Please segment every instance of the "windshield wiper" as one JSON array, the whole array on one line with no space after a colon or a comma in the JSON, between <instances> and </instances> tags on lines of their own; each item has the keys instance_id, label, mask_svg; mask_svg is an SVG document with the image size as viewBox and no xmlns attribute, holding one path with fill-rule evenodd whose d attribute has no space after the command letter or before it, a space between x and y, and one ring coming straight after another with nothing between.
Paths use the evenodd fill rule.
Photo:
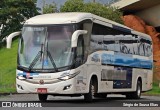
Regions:
<instances>
[{"instance_id":1,"label":"windshield wiper","mask_svg":"<svg viewBox=\"0 0 160 110\"><path fill-rule=\"evenodd\" d=\"M41 51L39 51L34 59L31 63L29 67L29 71L31 71L31 70L35 65L39 59L42 55L43 52Z\"/></svg>"},{"instance_id":2,"label":"windshield wiper","mask_svg":"<svg viewBox=\"0 0 160 110\"><path fill-rule=\"evenodd\" d=\"M29 71L31 71L31 70L35 65L41 56L40 62L42 59L43 50L42 52L43 48L43 42L41 45L41 49L37 54L36 56L31 63L29 67Z\"/></svg>"},{"instance_id":3,"label":"windshield wiper","mask_svg":"<svg viewBox=\"0 0 160 110\"><path fill-rule=\"evenodd\" d=\"M47 54L50 59L51 62L53 66L54 67L56 72L58 72L58 70L54 61L49 51L47 51Z\"/></svg>"},{"instance_id":4,"label":"windshield wiper","mask_svg":"<svg viewBox=\"0 0 160 110\"><path fill-rule=\"evenodd\" d=\"M52 64L55 69L56 72L58 72L58 68L56 66L55 62L50 53L48 50L48 41L47 44L47 55L49 58Z\"/></svg>"},{"instance_id":5,"label":"windshield wiper","mask_svg":"<svg viewBox=\"0 0 160 110\"><path fill-rule=\"evenodd\" d=\"M43 53L45 53L42 50L43 49L43 43L41 47L41 51L38 52L35 58L33 60L31 63L29 67L29 71L31 71L32 69L35 65L37 62L40 59L40 61L43 61L43 58L42 58ZM48 50L48 43L47 43L47 54L56 72L58 72L58 70L54 61L50 53ZM43 62L42 62L43 65ZM40 59L41 58L41 59Z\"/></svg>"}]
</instances>

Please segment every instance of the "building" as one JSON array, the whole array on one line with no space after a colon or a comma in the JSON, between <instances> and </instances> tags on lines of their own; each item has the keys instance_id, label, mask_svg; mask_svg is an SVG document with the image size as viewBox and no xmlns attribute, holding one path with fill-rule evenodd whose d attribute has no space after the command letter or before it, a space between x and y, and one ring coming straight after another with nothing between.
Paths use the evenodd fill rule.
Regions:
<instances>
[{"instance_id":1,"label":"building","mask_svg":"<svg viewBox=\"0 0 160 110\"><path fill-rule=\"evenodd\" d=\"M160 0L121 0L117 2L112 4L112 6L118 7L118 8L124 12L124 15L129 14L134 14L138 16L144 20L148 25L151 25L155 27L158 32L160 32L160 10L159 12L160 8Z\"/></svg>"}]
</instances>

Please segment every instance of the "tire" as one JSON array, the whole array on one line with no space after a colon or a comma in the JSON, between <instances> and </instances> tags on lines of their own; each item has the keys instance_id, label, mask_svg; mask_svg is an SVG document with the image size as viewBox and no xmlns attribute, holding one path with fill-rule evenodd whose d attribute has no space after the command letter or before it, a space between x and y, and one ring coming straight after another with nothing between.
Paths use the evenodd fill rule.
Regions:
<instances>
[{"instance_id":1,"label":"tire","mask_svg":"<svg viewBox=\"0 0 160 110\"><path fill-rule=\"evenodd\" d=\"M92 102L93 98L97 92L97 82L93 83L92 79L90 82L89 91L90 92L84 95L84 100L87 102Z\"/></svg>"},{"instance_id":2,"label":"tire","mask_svg":"<svg viewBox=\"0 0 160 110\"><path fill-rule=\"evenodd\" d=\"M136 90L135 92L129 93L126 95L126 98L131 99L140 99L142 90L142 86L141 81L137 81L137 85Z\"/></svg>"},{"instance_id":3,"label":"tire","mask_svg":"<svg viewBox=\"0 0 160 110\"><path fill-rule=\"evenodd\" d=\"M40 101L46 101L48 96L47 94L38 94L38 97Z\"/></svg>"},{"instance_id":4,"label":"tire","mask_svg":"<svg viewBox=\"0 0 160 110\"><path fill-rule=\"evenodd\" d=\"M100 98L105 99L107 97L107 93L100 93L98 94L97 94L93 97L97 98Z\"/></svg>"}]
</instances>

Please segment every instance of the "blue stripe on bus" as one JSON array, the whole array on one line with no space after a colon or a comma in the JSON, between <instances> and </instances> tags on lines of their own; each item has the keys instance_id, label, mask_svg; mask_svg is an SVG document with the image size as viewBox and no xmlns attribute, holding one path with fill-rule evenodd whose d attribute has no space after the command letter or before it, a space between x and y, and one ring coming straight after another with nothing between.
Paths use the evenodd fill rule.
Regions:
<instances>
[{"instance_id":1,"label":"blue stripe on bus","mask_svg":"<svg viewBox=\"0 0 160 110\"><path fill-rule=\"evenodd\" d=\"M132 57L132 55L121 54L115 53L114 55L103 53L101 56L101 63L104 64L108 64L117 65L131 67L142 68L151 69L152 67L152 60L147 60L135 58Z\"/></svg>"},{"instance_id":2,"label":"blue stripe on bus","mask_svg":"<svg viewBox=\"0 0 160 110\"><path fill-rule=\"evenodd\" d=\"M25 78L31 78L32 76L39 75L39 73L29 73L25 72L21 72L16 75L21 76L23 76Z\"/></svg>"},{"instance_id":3,"label":"blue stripe on bus","mask_svg":"<svg viewBox=\"0 0 160 110\"><path fill-rule=\"evenodd\" d=\"M29 74L30 76L39 75L39 73L28 73ZM18 75L25 75L28 74L26 73L28 72L24 72L23 71L22 73L18 73Z\"/></svg>"},{"instance_id":4,"label":"blue stripe on bus","mask_svg":"<svg viewBox=\"0 0 160 110\"><path fill-rule=\"evenodd\" d=\"M131 33L131 30L126 28L115 25L113 25L113 29L119 30L124 32Z\"/></svg>"}]
</instances>

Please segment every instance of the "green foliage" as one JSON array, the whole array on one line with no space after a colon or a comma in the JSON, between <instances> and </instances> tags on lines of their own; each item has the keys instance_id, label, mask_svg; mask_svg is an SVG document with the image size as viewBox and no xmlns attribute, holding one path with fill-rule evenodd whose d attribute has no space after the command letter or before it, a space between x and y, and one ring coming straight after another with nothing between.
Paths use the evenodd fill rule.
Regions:
<instances>
[{"instance_id":1,"label":"green foliage","mask_svg":"<svg viewBox=\"0 0 160 110\"><path fill-rule=\"evenodd\" d=\"M154 82L152 88L153 86L152 90L144 93L146 95L160 95L160 90L159 83L158 82Z\"/></svg>"},{"instance_id":2,"label":"green foliage","mask_svg":"<svg viewBox=\"0 0 160 110\"><path fill-rule=\"evenodd\" d=\"M19 31L22 27L23 23L25 20L38 14L39 14L38 12L35 4L36 0L1 0L0 7L0 24L2 25L1 36L0 35L0 40L4 37L5 37L11 33L15 31Z\"/></svg>"},{"instance_id":3,"label":"green foliage","mask_svg":"<svg viewBox=\"0 0 160 110\"><path fill-rule=\"evenodd\" d=\"M18 39L17 39L15 40L14 40L12 44L12 48L10 49L6 49L5 47L1 48L0 49L0 93L5 93L16 92L16 85L15 87L16 79L15 81L16 77L16 71L17 59L18 43Z\"/></svg>"},{"instance_id":4,"label":"green foliage","mask_svg":"<svg viewBox=\"0 0 160 110\"><path fill-rule=\"evenodd\" d=\"M84 9L85 3L82 1L84 0L67 0L63 6L61 6L60 11L63 12L83 12L83 7Z\"/></svg>"},{"instance_id":5,"label":"green foliage","mask_svg":"<svg viewBox=\"0 0 160 110\"><path fill-rule=\"evenodd\" d=\"M55 3L54 2L51 4L46 4L43 8L43 14L49 13L53 13L57 12L57 7Z\"/></svg>"},{"instance_id":6,"label":"green foliage","mask_svg":"<svg viewBox=\"0 0 160 110\"><path fill-rule=\"evenodd\" d=\"M112 20L119 23L123 23L121 18L122 14L123 13L119 11L121 10L116 9L118 8L102 5L104 4L90 2L88 3L84 3L84 1L82 0L67 0L63 6L61 6L60 11L63 12L87 12L92 13L99 16Z\"/></svg>"}]
</instances>

